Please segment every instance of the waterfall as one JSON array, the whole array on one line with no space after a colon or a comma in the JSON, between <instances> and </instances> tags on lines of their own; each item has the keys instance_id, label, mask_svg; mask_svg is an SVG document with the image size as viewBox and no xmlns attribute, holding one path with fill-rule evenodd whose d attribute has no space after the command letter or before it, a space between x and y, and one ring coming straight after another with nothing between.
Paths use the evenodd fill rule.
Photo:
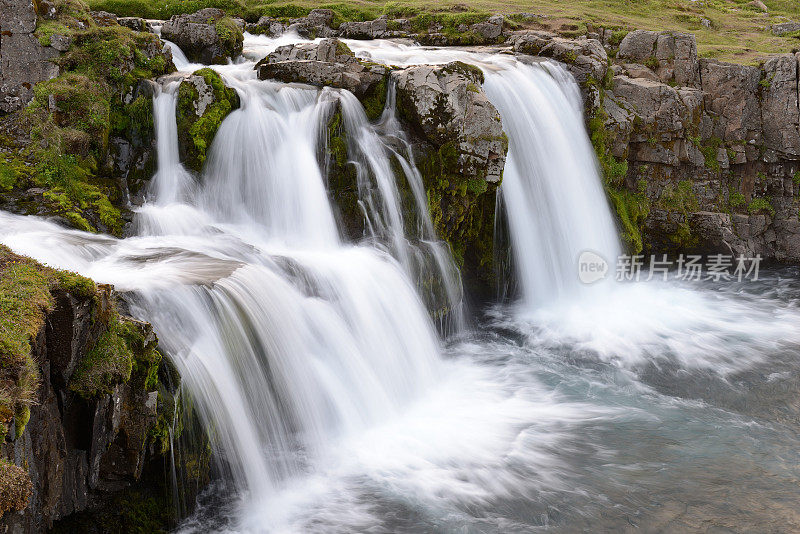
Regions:
<instances>
[{"instance_id":1,"label":"waterfall","mask_svg":"<svg viewBox=\"0 0 800 534\"><path fill-rule=\"evenodd\" d=\"M509 140L509 149L501 191L510 229L512 249L524 304L530 307L577 296L593 288L583 285L578 277L578 258L583 251L593 251L613 265L620 253L619 239L604 192L593 148L584 132L581 96L571 75L553 64L527 65L520 63L515 68L489 72L485 84L487 95L500 112Z\"/></svg>"},{"instance_id":2,"label":"waterfall","mask_svg":"<svg viewBox=\"0 0 800 534\"><path fill-rule=\"evenodd\" d=\"M139 212L141 235L155 235L200 247L193 252L214 258L223 275L202 285L138 291L133 310L153 323L212 432L213 443L236 485L257 500L275 491L276 485L314 466L330 442L391 417L433 383L440 372L438 337L407 273L411 271L411 247L403 230L402 213L387 151L356 100L348 93L303 89L243 78L231 81L239 90L242 106L223 121L197 183L178 161L174 110L176 86L167 86L154 100L160 162L147 202ZM364 201L382 204L367 210L386 247L349 244L341 240L325 187L325 177L317 159L319 132L337 101L342 107L355 150L367 160L361 181L376 180L378 192Z\"/></svg>"}]
</instances>

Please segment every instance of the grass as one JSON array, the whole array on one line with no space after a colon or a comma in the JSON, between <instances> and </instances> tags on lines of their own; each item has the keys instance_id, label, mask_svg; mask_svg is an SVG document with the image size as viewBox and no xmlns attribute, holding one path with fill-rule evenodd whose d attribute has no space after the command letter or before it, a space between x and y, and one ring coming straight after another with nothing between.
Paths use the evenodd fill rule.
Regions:
<instances>
[{"instance_id":1,"label":"grass","mask_svg":"<svg viewBox=\"0 0 800 534\"><path fill-rule=\"evenodd\" d=\"M604 26L621 31L636 29L682 31L696 33L700 55L754 65L764 54L788 52L800 46L800 36L774 36L766 29L771 24L800 19L800 9L796 0L764 0L769 12L764 13L749 5L747 0L706 0L695 2L687 0L567 0L560 2L549 0L482 0L437 2L430 0L388 1L356 0L334 3L316 2L312 0L273 1L247 0L87 0L93 9L103 9L124 15L165 18L175 14L193 12L203 7L220 7L232 15L255 21L261 15L289 18L302 16L313 8L332 8L336 13L334 24L347 20L369 20L381 15L410 18L413 25L415 20L447 22L457 19L470 20L493 13L513 14L523 12L547 16L532 23L540 28L577 35L586 31L586 25ZM708 28L703 23L704 19L710 23Z\"/></svg>"}]
</instances>

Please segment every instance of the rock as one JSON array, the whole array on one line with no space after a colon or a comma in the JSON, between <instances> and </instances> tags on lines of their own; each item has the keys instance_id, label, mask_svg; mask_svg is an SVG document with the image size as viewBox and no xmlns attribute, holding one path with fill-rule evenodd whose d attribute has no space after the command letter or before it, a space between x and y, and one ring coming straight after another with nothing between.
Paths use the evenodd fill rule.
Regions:
<instances>
[{"instance_id":1,"label":"rock","mask_svg":"<svg viewBox=\"0 0 800 534\"><path fill-rule=\"evenodd\" d=\"M33 96L33 87L36 83L56 77L59 72L58 66L50 61L58 56L58 51L51 47L42 46L33 33L36 27L36 13L32 0L2 0L0 12L0 112L10 112L20 109L29 103Z\"/></svg>"},{"instance_id":2,"label":"rock","mask_svg":"<svg viewBox=\"0 0 800 534\"><path fill-rule=\"evenodd\" d=\"M761 143L762 125L758 97L760 74L759 68L720 62L716 60L702 58L700 62L700 68L705 109L713 116L713 135L729 142Z\"/></svg>"},{"instance_id":3,"label":"rock","mask_svg":"<svg viewBox=\"0 0 800 534\"><path fill-rule=\"evenodd\" d=\"M117 19L119 25L129 28L135 31L144 32L152 32L154 31L152 27L149 22L144 19L137 17L121 17Z\"/></svg>"},{"instance_id":4,"label":"rock","mask_svg":"<svg viewBox=\"0 0 800 534\"><path fill-rule=\"evenodd\" d=\"M800 112L798 108L798 59L792 54L783 54L769 58L763 66L764 76L761 82L761 115L764 126L763 135L763 142L766 147L781 153L786 156L800 156Z\"/></svg>"},{"instance_id":5,"label":"rock","mask_svg":"<svg viewBox=\"0 0 800 534\"><path fill-rule=\"evenodd\" d=\"M241 54L243 46L243 37L241 28L234 20L226 16L222 10L214 8L205 8L195 13L187 15L176 15L170 18L162 27L161 33L162 37L177 44L185 54L189 60L209 64L223 64Z\"/></svg>"},{"instance_id":6,"label":"rock","mask_svg":"<svg viewBox=\"0 0 800 534\"><path fill-rule=\"evenodd\" d=\"M109 27L118 25L117 16L112 13L104 11L90 11L90 15L95 23L97 25L103 27Z\"/></svg>"},{"instance_id":7,"label":"rock","mask_svg":"<svg viewBox=\"0 0 800 534\"><path fill-rule=\"evenodd\" d=\"M772 33L777 36L782 36L787 34L796 32L800 31L800 22L789 22L785 23L775 24L770 27Z\"/></svg>"},{"instance_id":8,"label":"rock","mask_svg":"<svg viewBox=\"0 0 800 534\"><path fill-rule=\"evenodd\" d=\"M649 68L643 65L635 63L627 63L622 66L626 75L630 78L645 79L656 82L661 82L660 78Z\"/></svg>"},{"instance_id":9,"label":"rock","mask_svg":"<svg viewBox=\"0 0 800 534\"><path fill-rule=\"evenodd\" d=\"M767 14L768 10L768 9L766 5L760 0L753 0L747 3L747 5L754 7L759 10Z\"/></svg>"},{"instance_id":10,"label":"rock","mask_svg":"<svg viewBox=\"0 0 800 534\"><path fill-rule=\"evenodd\" d=\"M197 71L182 80L178 90L177 113L178 138L181 161L190 169L200 172L205 161L207 152L221 123L228 114L239 107L240 103L239 97L235 90L225 86L219 74L207 67Z\"/></svg>"},{"instance_id":11,"label":"rock","mask_svg":"<svg viewBox=\"0 0 800 534\"><path fill-rule=\"evenodd\" d=\"M36 12L33 0L0 0L0 29L5 35L7 31L12 34L30 34L36 29Z\"/></svg>"},{"instance_id":12,"label":"rock","mask_svg":"<svg viewBox=\"0 0 800 534\"><path fill-rule=\"evenodd\" d=\"M599 83L604 78L608 64L608 56L600 41L586 38L572 39L557 37L547 32L537 31L532 31L514 35L512 39L513 50L518 53L551 58L565 64L575 77L579 84L584 84L591 79Z\"/></svg>"},{"instance_id":13,"label":"rock","mask_svg":"<svg viewBox=\"0 0 800 534\"><path fill-rule=\"evenodd\" d=\"M259 79L273 79L289 83L296 82L322 87L327 86L349 90L361 99L371 92L384 78L388 71L386 66L375 64L366 64L358 59L346 45L337 39L331 38L314 43L287 45L280 47L256 64Z\"/></svg>"},{"instance_id":14,"label":"rock","mask_svg":"<svg viewBox=\"0 0 800 534\"><path fill-rule=\"evenodd\" d=\"M500 181L507 151L507 140L503 132L500 115L480 88L484 77L478 68L459 62L455 62L442 66L417 66L391 72L396 83L398 104L402 116L424 135L426 140L439 149L447 145L454 152L455 158L453 171L471 179L495 183Z\"/></svg>"},{"instance_id":15,"label":"rock","mask_svg":"<svg viewBox=\"0 0 800 534\"><path fill-rule=\"evenodd\" d=\"M627 60L648 66L657 74L660 80L666 83L673 82L678 86L700 87L699 64L695 39L693 35L676 32L656 32L640 30L635 30L627 34L620 43L617 59Z\"/></svg>"},{"instance_id":16,"label":"rock","mask_svg":"<svg viewBox=\"0 0 800 534\"><path fill-rule=\"evenodd\" d=\"M306 18L308 23L314 26L325 26L330 27L334 17L334 12L330 9L314 9L309 12Z\"/></svg>"},{"instance_id":17,"label":"rock","mask_svg":"<svg viewBox=\"0 0 800 534\"><path fill-rule=\"evenodd\" d=\"M246 24L246 30L251 33L256 34L265 34L273 37L277 37L283 34L285 29L284 25L281 22L274 18L266 16L262 16L256 23Z\"/></svg>"},{"instance_id":18,"label":"rock","mask_svg":"<svg viewBox=\"0 0 800 534\"><path fill-rule=\"evenodd\" d=\"M54 305L46 314L39 333L31 338L31 353L37 363L41 381L36 394L36 401L30 408L30 418L21 434L0 444L0 514L9 507L22 511L0 517L0 529L4 532L30 533L47 531L53 526L53 522L71 514L100 505L111 492L122 490L141 480L144 465L156 457L148 449L150 431L156 424L157 414L147 403L157 386L147 383L145 376L161 363L155 348L157 341L150 325L119 315L109 286L88 290L66 290L60 285L51 289ZM92 347L110 330L101 317L113 317L131 327L131 340L124 341L135 361L133 375L112 386L114 390L83 397L72 389L74 377L87 368L84 360Z\"/></svg>"},{"instance_id":19,"label":"rock","mask_svg":"<svg viewBox=\"0 0 800 534\"><path fill-rule=\"evenodd\" d=\"M339 27L339 36L352 39L375 39L383 37L386 34L388 26L388 17L384 15L375 20L363 22L348 22L342 23Z\"/></svg>"},{"instance_id":20,"label":"rock","mask_svg":"<svg viewBox=\"0 0 800 534\"><path fill-rule=\"evenodd\" d=\"M504 17L498 14L491 17L486 22L477 23L470 26L470 30L475 32L488 41L496 41L501 36L503 29Z\"/></svg>"},{"instance_id":21,"label":"rock","mask_svg":"<svg viewBox=\"0 0 800 534\"><path fill-rule=\"evenodd\" d=\"M656 48L656 43L659 36L658 32L642 30L634 30L625 35L620 43L617 55L617 58L624 60L631 60L638 63L643 63L649 58L655 56Z\"/></svg>"},{"instance_id":22,"label":"rock","mask_svg":"<svg viewBox=\"0 0 800 534\"><path fill-rule=\"evenodd\" d=\"M50 36L50 46L54 49L60 52L65 52L70 48L71 42L71 38L63 35L54 34Z\"/></svg>"},{"instance_id":23,"label":"rock","mask_svg":"<svg viewBox=\"0 0 800 534\"><path fill-rule=\"evenodd\" d=\"M627 159L630 140L633 129L634 113L625 109L624 105L617 101L612 92L607 92L603 102L603 108L607 117L603 125L609 136L609 148L612 155L617 158Z\"/></svg>"},{"instance_id":24,"label":"rock","mask_svg":"<svg viewBox=\"0 0 800 534\"><path fill-rule=\"evenodd\" d=\"M321 37L326 38L335 36L339 33L330 27L334 14L332 10L328 9L314 9L305 17L290 20L288 26L285 31L297 33L302 37L312 39Z\"/></svg>"}]
</instances>

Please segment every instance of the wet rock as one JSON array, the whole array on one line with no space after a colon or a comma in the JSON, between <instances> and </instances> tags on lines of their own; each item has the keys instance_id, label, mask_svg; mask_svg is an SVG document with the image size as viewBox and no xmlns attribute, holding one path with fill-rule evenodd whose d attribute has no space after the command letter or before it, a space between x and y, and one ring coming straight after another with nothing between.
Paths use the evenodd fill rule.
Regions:
<instances>
[{"instance_id":1,"label":"wet rock","mask_svg":"<svg viewBox=\"0 0 800 534\"><path fill-rule=\"evenodd\" d=\"M219 75L211 69L204 68L182 79L178 92L177 113L178 139L181 159L188 168L200 172L205 161L207 152L221 123L228 114L239 107L240 101L236 91L226 86Z\"/></svg>"},{"instance_id":2,"label":"wet rock","mask_svg":"<svg viewBox=\"0 0 800 534\"><path fill-rule=\"evenodd\" d=\"M152 359L157 341L149 325L123 316L117 316L137 332L138 340L129 346L142 369L135 371L128 380L114 385L110 393L84 398L71 389L70 384L83 359L108 326L98 319L112 301L111 290L107 285L94 295L54 290L55 306L47 315L41 330L32 340L32 354L39 365L41 383L24 432L18 437L0 445L0 515L9 504L7 490L11 485L11 508L20 511L5 514L0 520L0 531L30 534L47 531L56 520L102 503L109 493L126 488L140 479L145 463L153 457L148 450L149 432L156 422L156 412L149 401L155 389L141 373L147 373L146 365L158 365L159 359ZM6 461L16 465L9 472Z\"/></svg>"},{"instance_id":3,"label":"wet rock","mask_svg":"<svg viewBox=\"0 0 800 534\"><path fill-rule=\"evenodd\" d=\"M243 46L243 37L241 28L234 20L226 16L222 10L214 8L205 8L195 13L187 15L176 15L170 18L163 26L161 32L162 37L173 42L178 45L190 60L210 64L223 64L241 54Z\"/></svg>"},{"instance_id":4,"label":"wet rock","mask_svg":"<svg viewBox=\"0 0 800 534\"><path fill-rule=\"evenodd\" d=\"M280 47L256 64L258 79L273 79L289 83L293 82L307 84L321 87L326 86L346 89L354 93L357 97L362 98L373 90L373 88L383 80L388 70L384 65L368 64L359 60L346 45L337 39L333 38L314 43L287 45Z\"/></svg>"},{"instance_id":5,"label":"wet rock","mask_svg":"<svg viewBox=\"0 0 800 534\"><path fill-rule=\"evenodd\" d=\"M459 62L455 62L442 66L417 66L395 71L391 74L396 83L398 103L402 115L436 147L450 146L455 157L454 170L464 176L489 182L499 182L504 168L507 140L503 132L499 113L480 88L483 78L481 71L475 67Z\"/></svg>"},{"instance_id":6,"label":"wet rock","mask_svg":"<svg viewBox=\"0 0 800 534\"><path fill-rule=\"evenodd\" d=\"M283 34L285 30L285 26L278 20L272 17L263 16L255 23L246 24L245 28L249 33L256 34L264 34L273 37L277 37Z\"/></svg>"}]
</instances>

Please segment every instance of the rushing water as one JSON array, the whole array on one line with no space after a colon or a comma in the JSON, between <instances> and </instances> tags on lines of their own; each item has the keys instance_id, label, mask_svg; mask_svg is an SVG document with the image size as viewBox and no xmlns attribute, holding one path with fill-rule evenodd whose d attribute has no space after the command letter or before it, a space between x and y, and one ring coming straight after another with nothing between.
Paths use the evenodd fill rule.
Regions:
<instances>
[{"instance_id":1,"label":"rushing water","mask_svg":"<svg viewBox=\"0 0 800 534\"><path fill-rule=\"evenodd\" d=\"M372 42L352 42L355 51L392 64L439 63L461 58L480 65L487 74L486 91L501 113L511 143L502 189L521 292L520 301L475 313L478 326L469 330L464 322L460 283L445 246L435 238L408 143L390 105L377 123L370 124L352 94L256 81L251 62L292 38L246 37L245 61L217 68L240 93L243 105L223 122L199 180L179 165L175 122L175 83L167 83L154 101L159 161L146 204L137 210L136 235L122 240L64 229L44 220L0 213L0 241L23 253L130 291L133 312L154 324L162 347L176 365L211 434L227 482L209 487L196 514L183 522L181 532L528 532L547 529L559 531L775 531L800 529L797 507L799 467L800 273L795 267L762 271L758 283L660 282L583 285L577 279L576 255L588 248L611 260L620 250L582 123L575 84L555 65L523 65L510 56ZM353 243L341 234L325 190L325 168L317 160L325 124L336 105L341 107L357 172L360 203L369 223L363 237ZM406 180L417 204L414 224L406 224L398 196L398 180ZM452 312L437 326L428 312L442 306ZM439 279L443 290L432 293L418 280ZM195 69L185 59L175 52L179 69Z\"/></svg>"}]
</instances>

